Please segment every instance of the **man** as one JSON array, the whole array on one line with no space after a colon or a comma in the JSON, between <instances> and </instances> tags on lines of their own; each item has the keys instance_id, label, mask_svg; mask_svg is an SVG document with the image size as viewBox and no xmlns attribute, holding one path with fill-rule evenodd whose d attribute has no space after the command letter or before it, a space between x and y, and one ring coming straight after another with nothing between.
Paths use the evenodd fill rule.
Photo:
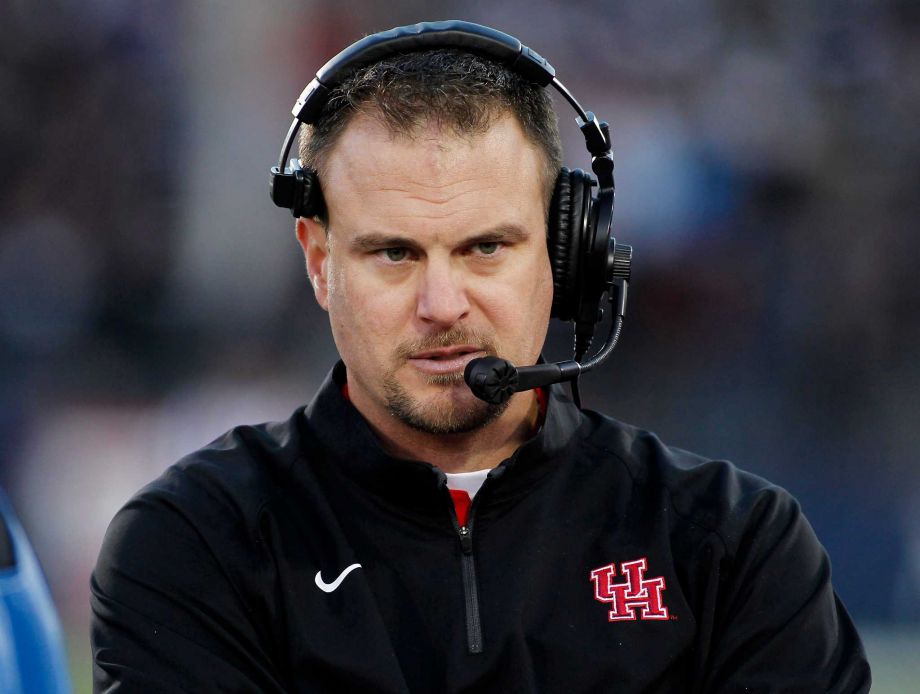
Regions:
<instances>
[{"instance_id":1,"label":"man","mask_svg":"<svg viewBox=\"0 0 920 694\"><path fill-rule=\"evenodd\" d=\"M653 435L574 406L559 386L519 393L500 406L477 400L463 380L464 367L474 358L496 354L518 365L538 361L553 303L554 281L546 237L550 200L561 162L555 117L545 90L491 59L452 49L401 53L355 69L332 93L301 145L301 157L321 181L324 207L295 223L316 299L327 312L341 360L310 405L285 422L236 429L177 464L125 505L110 527L91 583L96 691L372 691L376 692L533 691L704 691L867 692L869 673L858 635L831 587L829 561L791 496L757 477L664 445Z\"/></svg>"}]
</instances>

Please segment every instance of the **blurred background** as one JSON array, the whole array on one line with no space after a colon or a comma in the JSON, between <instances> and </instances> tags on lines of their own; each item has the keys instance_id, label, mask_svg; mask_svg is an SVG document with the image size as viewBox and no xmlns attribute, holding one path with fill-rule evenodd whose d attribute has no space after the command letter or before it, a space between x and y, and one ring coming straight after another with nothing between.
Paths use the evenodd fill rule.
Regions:
<instances>
[{"instance_id":1,"label":"blurred background","mask_svg":"<svg viewBox=\"0 0 920 694\"><path fill-rule=\"evenodd\" d=\"M289 215L270 203L267 183L296 97L322 62L366 33L423 20L462 18L502 28L545 55L581 103L612 123L617 167L616 237L636 248L631 299L621 346L608 364L583 382L585 405L659 433L668 443L734 462L787 488L797 496L833 560L835 586L864 633L879 692L915 691L920 671L920 475L915 459L920 446L920 288L915 228L920 211L920 4L906 0L665 1L657 0L354 3L175 0L125 3L108 0L5 0L0 10L0 478L34 543L64 623L77 691L90 691L88 580L106 525L131 494L177 459L236 424L284 418L308 400L336 358L325 315L313 302ZM587 167L588 161L570 110L559 107L569 166ZM571 340L566 325L552 328L546 355L565 359Z\"/></svg>"}]
</instances>

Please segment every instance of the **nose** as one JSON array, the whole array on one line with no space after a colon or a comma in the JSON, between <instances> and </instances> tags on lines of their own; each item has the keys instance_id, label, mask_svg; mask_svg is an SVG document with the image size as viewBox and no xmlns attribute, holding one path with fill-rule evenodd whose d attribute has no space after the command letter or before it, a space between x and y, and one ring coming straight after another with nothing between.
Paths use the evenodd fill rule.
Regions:
<instances>
[{"instance_id":1,"label":"nose","mask_svg":"<svg viewBox=\"0 0 920 694\"><path fill-rule=\"evenodd\" d=\"M423 323L441 328L449 328L468 315L470 309L470 305L462 270L453 266L448 260L441 260L430 256L419 279L417 302L417 316Z\"/></svg>"}]
</instances>

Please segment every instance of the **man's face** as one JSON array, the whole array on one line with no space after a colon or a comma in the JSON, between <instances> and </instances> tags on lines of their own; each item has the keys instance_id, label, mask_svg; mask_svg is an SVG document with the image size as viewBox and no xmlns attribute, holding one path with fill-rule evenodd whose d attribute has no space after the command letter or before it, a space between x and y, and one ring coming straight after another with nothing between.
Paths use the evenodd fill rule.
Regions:
<instances>
[{"instance_id":1,"label":"man's face","mask_svg":"<svg viewBox=\"0 0 920 694\"><path fill-rule=\"evenodd\" d=\"M413 428L435 434L470 431L499 416L503 410L479 401L463 382L463 370L471 359L493 353L519 365L535 363L547 331L553 288L545 236L543 160L511 114L498 118L486 133L463 137L431 127L409 136L395 135L370 114L359 114L350 122L330 154L321 182L329 214L328 230L312 220L301 220L297 228L318 302L329 312L334 339L348 372L350 398L367 415L391 415Z\"/></svg>"}]
</instances>

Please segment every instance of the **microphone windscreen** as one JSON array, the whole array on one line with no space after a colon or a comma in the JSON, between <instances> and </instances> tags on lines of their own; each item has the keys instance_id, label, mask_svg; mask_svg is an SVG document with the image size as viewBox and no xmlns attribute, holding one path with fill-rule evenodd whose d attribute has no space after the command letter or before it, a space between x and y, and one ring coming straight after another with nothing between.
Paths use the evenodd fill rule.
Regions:
<instances>
[{"instance_id":1,"label":"microphone windscreen","mask_svg":"<svg viewBox=\"0 0 920 694\"><path fill-rule=\"evenodd\" d=\"M464 379L476 397L493 404L501 404L508 400L517 390L518 374L516 367L508 361L496 357L490 356L472 360L467 365L464 372Z\"/></svg>"}]
</instances>

